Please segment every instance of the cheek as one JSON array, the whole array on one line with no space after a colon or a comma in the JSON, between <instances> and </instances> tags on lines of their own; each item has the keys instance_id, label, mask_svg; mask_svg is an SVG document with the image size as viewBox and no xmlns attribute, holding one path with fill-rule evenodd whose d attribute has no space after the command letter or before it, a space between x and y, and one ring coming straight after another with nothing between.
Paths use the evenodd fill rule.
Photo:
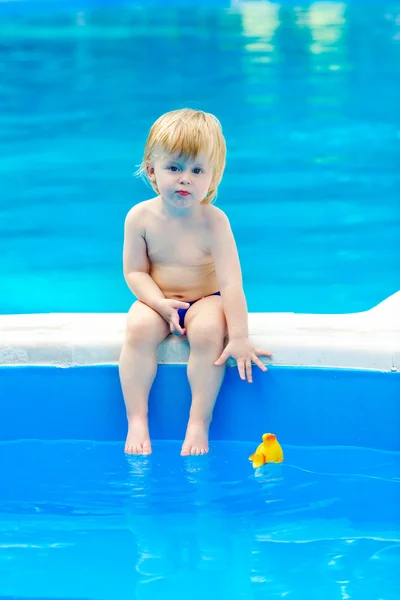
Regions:
<instances>
[{"instance_id":1,"label":"cheek","mask_svg":"<svg viewBox=\"0 0 400 600\"><path fill-rule=\"evenodd\" d=\"M157 183L158 187L163 187L166 191L177 186L175 181L174 174L169 172L160 172L157 178Z\"/></svg>"},{"instance_id":2,"label":"cheek","mask_svg":"<svg viewBox=\"0 0 400 600\"><path fill-rule=\"evenodd\" d=\"M210 177L207 177L205 183L205 188L206 186L208 190L211 186L213 181L213 177L212 176L208 176Z\"/></svg>"},{"instance_id":3,"label":"cheek","mask_svg":"<svg viewBox=\"0 0 400 600\"><path fill-rule=\"evenodd\" d=\"M163 182L161 181L165 180L165 174L162 170L158 170L158 169L154 171L154 175L153 176L157 181L158 182Z\"/></svg>"}]
</instances>

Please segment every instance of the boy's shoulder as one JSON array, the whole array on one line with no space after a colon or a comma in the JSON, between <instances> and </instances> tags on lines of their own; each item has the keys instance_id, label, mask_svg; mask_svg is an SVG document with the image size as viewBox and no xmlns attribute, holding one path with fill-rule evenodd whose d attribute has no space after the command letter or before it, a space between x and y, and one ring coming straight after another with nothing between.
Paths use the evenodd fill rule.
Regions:
<instances>
[{"instance_id":1,"label":"boy's shoulder","mask_svg":"<svg viewBox=\"0 0 400 600\"><path fill-rule=\"evenodd\" d=\"M205 205L205 213L208 221L210 225L214 228L218 228L227 224L229 224L229 219L225 212L216 206L211 204L207 204L209 205Z\"/></svg>"},{"instance_id":2,"label":"boy's shoulder","mask_svg":"<svg viewBox=\"0 0 400 600\"><path fill-rule=\"evenodd\" d=\"M134 205L128 212L126 216L126 223L131 223L141 221L151 212L154 210L154 206L155 198L143 201L142 201Z\"/></svg>"}]
</instances>

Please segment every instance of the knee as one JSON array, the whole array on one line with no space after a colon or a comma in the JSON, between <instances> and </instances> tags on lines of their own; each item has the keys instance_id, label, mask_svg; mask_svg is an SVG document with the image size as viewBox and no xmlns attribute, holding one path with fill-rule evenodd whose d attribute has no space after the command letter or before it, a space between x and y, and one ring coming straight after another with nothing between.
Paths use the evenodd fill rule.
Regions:
<instances>
[{"instance_id":1,"label":"knee","mask_svg":"<svg viewBox=\"0 0 400 600\"><path fill-rule=\"evenodd\" d=\"M203 326L194 328L188 331L188 337L190 346L204 350L209 350L213 352L222 350L225 336L225 327L214 325L201 324Z\"/></svg>"},{"instance_id":2,"label":"knee","mask_svg":"<svg viewBox=\"0 0 400 600\"><path fill-rule=\"evenodd\" d=\"M125 336L125 342L127 345L136 347L142 345L148 345L159 341L159 331L148 323L144 321L139 321L128 322L126 329Z\"/></svg>"}]
</instances>

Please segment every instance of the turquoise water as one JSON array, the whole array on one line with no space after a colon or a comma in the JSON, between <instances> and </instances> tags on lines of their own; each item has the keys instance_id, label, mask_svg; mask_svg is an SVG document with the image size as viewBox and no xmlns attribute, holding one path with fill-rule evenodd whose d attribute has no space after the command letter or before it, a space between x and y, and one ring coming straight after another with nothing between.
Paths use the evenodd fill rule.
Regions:
<instances>
[{"instance_id":1,"label":"turquoise water","mask_svg":"<svg viewBox=\"0 0 400 600\"><path fill-rule=\"evenodd\" d=\"M126 458L122 443L20 441L0 443L0 462L2 466L0 509L0 597L34 599L121 600L205 598L222 600L291 598L297 600L398 600L400 567L400 524L399 517L400 453L351 447L311 448L284 446L286 462L255 472L246 457L255 449L250 443L212 442L209 457L181 459L179 442L154 442L154 454L148 458Z\"/></svg>"},{"instance_id":2,"label":"turquoise water","mask_svg":"<svg viewBox=\"0 0 400 600\"><path fill-rule=\"evenodd\" d=\"M399 5L392 2L271 2L202 3L179 9L170 1L167 6L118 2L118 6L86 2L76 3L0 3L0 287L0 312L95 311L127 311L132 299L121 274L122 227L125 214L134 203L149 197L150 189L131 176L140 159L149 125L164 111L187 105L215 112L224 125L229 151L226 174L217 202L230 216L240 252L249 307L253 311L343 312L368 309L398 289L400 256L399 176L399 88L400 48Z\"/></svg>"}]
</instances>

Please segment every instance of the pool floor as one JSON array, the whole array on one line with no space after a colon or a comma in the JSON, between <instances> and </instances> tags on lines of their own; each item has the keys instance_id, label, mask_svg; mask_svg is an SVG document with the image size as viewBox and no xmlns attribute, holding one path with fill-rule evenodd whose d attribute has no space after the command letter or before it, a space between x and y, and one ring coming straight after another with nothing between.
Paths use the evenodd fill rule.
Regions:
<instances>
[{"instance_id":1,"label":"pool floor","mask_svg":"<svg viewBox=\"0 0 400 600\"><path fill-rule=\"evenodd\" d=\"M58 441L19 441L0 443L0 462L2 469L0 508L0 598L97 600L168 599L253 599L285 598L306 600L398 600L400 555L399 507L400 453L351 447L312 448L284 446L285 463L254 471L247 458L255 446L247 442L213 442L208 457L179 457L180 443L156 441L152 457L126 457L120 442Z\"/></svg>"}]
</instances>

